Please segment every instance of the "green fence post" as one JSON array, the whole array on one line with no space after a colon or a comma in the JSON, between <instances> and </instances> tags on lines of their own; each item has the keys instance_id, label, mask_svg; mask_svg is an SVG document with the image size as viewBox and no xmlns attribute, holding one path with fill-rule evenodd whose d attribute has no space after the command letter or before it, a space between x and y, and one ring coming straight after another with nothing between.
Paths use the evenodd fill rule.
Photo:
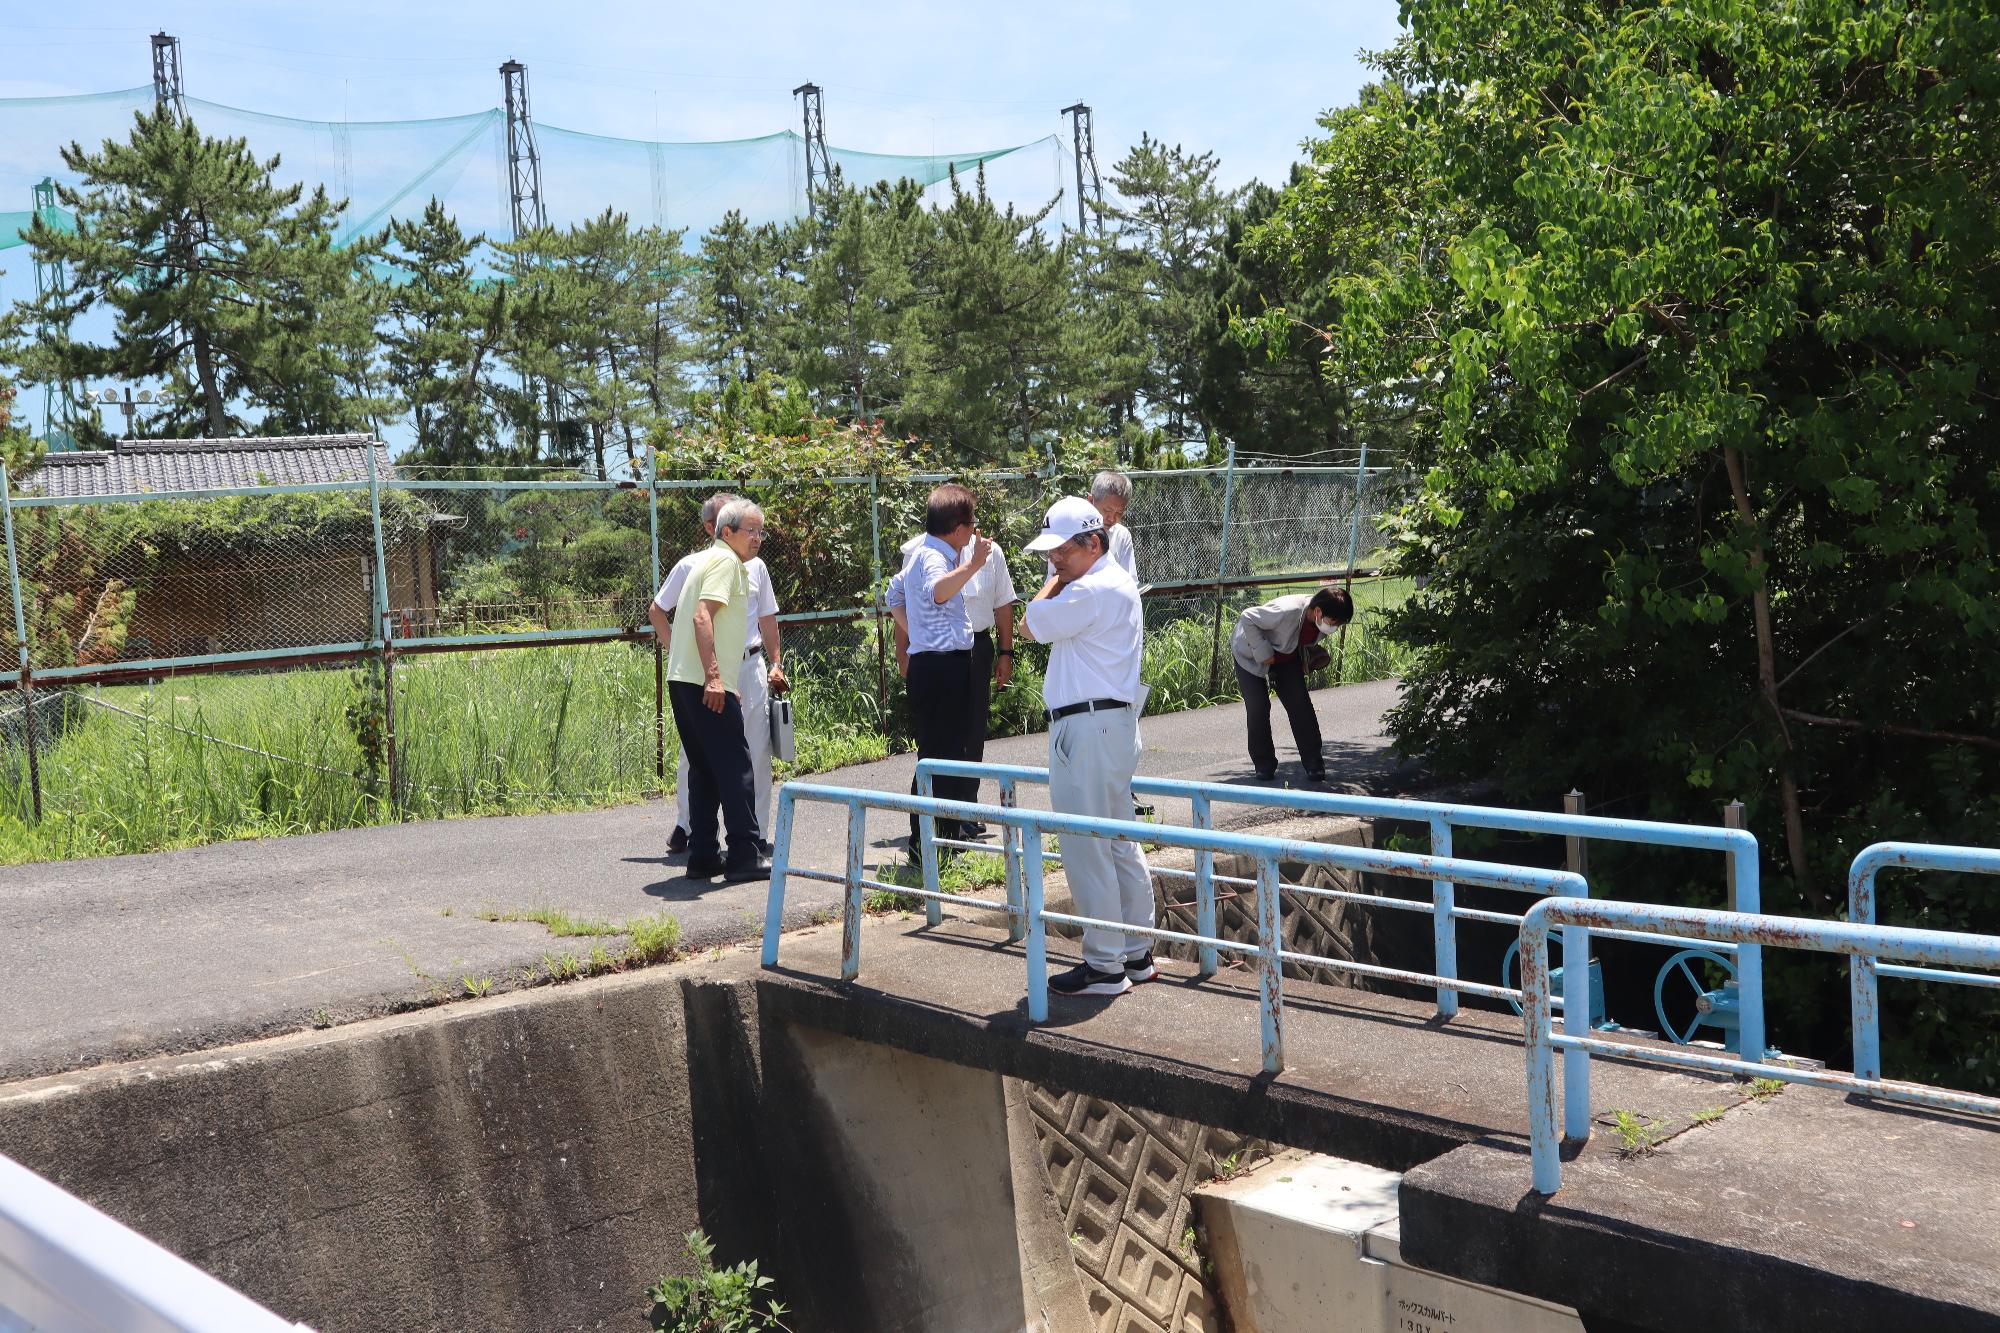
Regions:
<instances>
[{"instance_id":1,"label":"green fence post","mask_svg":"<svg viewBox=\"0 0 2000 1333\"><path fill-rule=\"evenodd\" d=\"M28 759L33 819L38 825L43 815L36 741L29 645L13 523L10 479L5 464L0 462L0 516L4 516L4 532L13 612L19 655L19 678L22 695L25 745Z\"/></svg>"},{"instance_id":2,"label":"green fence post","mask_svg":"<svg viewBox=\"0 0 2000 1333\"><path fill-rule=\"evenodd\" d=\"M1344 585L1350 596L1358 557L1359 528L1366 475L1367 444L1365 438L1361 442L1357 466L1354 505L1351 518L1350 551ZM1337 686L1344 681L1344 656L1348 625L1344 622L1340 628L1334 682Z\"/></svg>"},{"instance_id":3,"label":"green fence post","mask_svg":"<svg viewBox=\"0 0 2000 1333\"><path fill-rule=\"evenodd\" d=\"M1212 629L1211 660L1208 693L1212 699L1217 695L1219 686L1219 663L1222 638L1222 618L1225 594L1222 584L1226 579L1233 508L1235 444L1232 440L1228 445L1225 473L1225 489L1214 615Z\"/></svg>"},{"instance_id":4,"label":"green fence post","mask_svg":"<svg viewBox=\"0 0 2000 1333\"><path fill-rule=\"evenodd\" d=\"M871 470L869 475L871 544L870 549L870 590L877 651L877 677L878 729L885 738L891 734L886 706L887 697L886 674L885 609L883 598L880 532L879 473Z\"/></svg>"},{"instance_id":5,"label":"green fence post","mask_svg":"<svg viewBox=\"0 0 2000 1333\"><path fill-rule=\"evenodd\" d=\"M657 448L649 444L647 450L647 481L649 516L651 586L655 596L663 583L660 545L657 474ZM655 710L653 724L656 746L656 778L663 792L666 772L664 745L665 727L665 700L664 657L657 633L651 635L655 682ZM650 612L646 623L650 629Z\"/></svg>"},{"instance_id":6,"label":"green fence post","mask_svg":"<svg viewBox=\"0 0 2000 1333\"><path fill-rule=\"evenodd\" d=\"M380 502L380 480L376 457L376 443L372 438L365 447L366 451L375 567L373 608L374 632L371 645L380 653L383 684L385 744L391 813L400 814L392 650L393 631L389 620L388 577Z\"/></svg>"}]
</instances>

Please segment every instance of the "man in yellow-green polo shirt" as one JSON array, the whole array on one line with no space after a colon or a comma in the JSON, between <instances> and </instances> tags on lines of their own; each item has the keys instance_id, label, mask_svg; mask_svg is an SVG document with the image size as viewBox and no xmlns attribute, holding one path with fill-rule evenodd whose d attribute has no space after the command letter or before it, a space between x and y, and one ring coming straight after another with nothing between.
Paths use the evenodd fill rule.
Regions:
<instances>
[{"instance_id":1,"label":"man in yellow-green polo shirt","mask_svg":"<svg viewBox=\"0 0 2000 1333\"><path fill-rule=\"evenodd\" d=\"M716 517L715 544L691 564L675 612L674 625L688 629L673 634L667 664L668 690L677 732L688 761L688 878L721 878L730 883L767 878L770 867L759 851L751 758L745 738L737 681L747 642L750 586L746 563L758 556L765 535L762 511L754 504L740 499L727 504ZM726 859L718 838L718 808L728 843Z\"/></svg>"}]
</instances>

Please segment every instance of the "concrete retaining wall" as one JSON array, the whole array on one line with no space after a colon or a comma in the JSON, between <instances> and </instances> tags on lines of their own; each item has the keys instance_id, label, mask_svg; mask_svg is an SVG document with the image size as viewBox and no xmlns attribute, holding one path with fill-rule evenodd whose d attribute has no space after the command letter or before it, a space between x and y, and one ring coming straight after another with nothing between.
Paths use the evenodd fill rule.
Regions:
<instances>
[{"instance_id":1,"label":"concrete retaining wall","mask_svg":"<svg viewBox=\"0 0 2000 1333\"><path fill-rule=\"evenodd\" d=\"M663 1273L687 1271L682 1237L699 1225L716 1241L718 1263L758 1258L803 1330L1089 1333L1094 1323L1023 1085L987 1072L760 1017L752 959L732 959L516 994L235 1047L197 1058L163 1058L0 1087L0 1150L283 1314L327 1333L474 1329L494 1333L644 1327L644 1290Z\"/></svg>"},{"instance_id":2,"label":"concrete retaining wall","mask_svg":"<svg viewBox=\"0 0 2000 1333\"><path fill-rule=\"evenodd\" d=\"M630 1328L645 1287L674 1263L681 1235L699 1223L681 985L662 971L556 991L536 991L224 1050L203 1058L167 1058L34 1081L0 1090L0 1150L282 1313L321 1330Z\"/></svg>"}]
</instances>

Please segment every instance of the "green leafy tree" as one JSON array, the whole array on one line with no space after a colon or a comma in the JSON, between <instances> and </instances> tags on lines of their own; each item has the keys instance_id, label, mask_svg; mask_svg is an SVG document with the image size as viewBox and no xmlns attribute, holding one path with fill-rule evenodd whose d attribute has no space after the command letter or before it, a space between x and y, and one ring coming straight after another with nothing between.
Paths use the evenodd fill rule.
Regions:
<instances>
[{"instance_id":1,"label":"green leafy tree","mask_svg":"<svg viewBox=\"0 0 2000 1333\"><path fill-rule=\"evenodd\" d=\"M78 217L73 234L34 220L27 239L38 260L67 265L68 286L41 299L34 317L53 332L25 348L22 364L36 380L165 380L178 392L152 425L167 432L229 436L247 409L262 408L265 428L286 431L336 431L364 427L381 405L371 395L372 301L363 276L369 248L336 249L333 235L343 204L273 180L279 159L257 160L242 139L209 139L194 123L165 110L138 114L127 141L107 141L94 153L75 143L62 150L65 166L81 183L58 186L58 199ZM99 309L111 313L111 338L100 344L72 332L82 317Z\"/></svg>"},{"instance_id":2,"label":"green leafy tree","mask_svg":"<svg viewBox=\"0 0 2000 1333\"><path fill-rule=\"evenodd\" d=\"M1294 276L1281 261L1258 250L1250 240L1276 209L1279 193L1255 183L1230 218L1221 253L1211 274L1216 298L1202 340L1197 407L1220 435L1250 454L1285 456L1311 455L1352 443L1347 426L1348 389L1326 375L1324 329L1333 322L1331 304L1322 283L1295 287ZM1258 317L1278 308L1301 327L1265 348L1253 348L1231 332L1235 320Z\"/></svg>"},{"instance_id":3,"label":"green leafy tree","mask_svg":"<svg viewBox=\"0 0 2000 1333\"><path fill-rule=\"evenodd\" d=\"M1384 290L1402 286L1424 291L1449 282L1448 244L1472 225L1469 202L1443 188L1432 127L1416 114L1401 74L1408 52L1400 48L1379 58L1388 78L1364 88L1355 106L1329 111L1319 119L1324 136L1308 141L1309 161L1294 168L1289 184L1271 208L1253 196L1240 219L1241 241L1232 233L1221 275L1230 328L1249 353L1241 362L1217 339L1203 398L1243 441L1267 440L1276 453L1306 425L1293 415L1302 403L1315 421L1336 419L1342 433L1333 446L1368 442L1372 456L1398 457L1407 438L1434 416L1430 362L1421 356L1396 360L1330 356L1342 317L1340 290L1349 281ZM1314 366L1324 387L1307 388L1301 371Z\"/></svg>"},{"instance_id":4,"label":"green leafy tree","mask_svg":"<svg viewBox=\"0 0 2000 1333\"><path fill-rule=\"evenodd\" d=\"M1423 490L1397 532L1404 567L1426 583L1393 623L1421 651L1391 725L1445 774L1493 776L1526 800L1576 783L1637 810L1712 820L1715 802L1741 796L1782 874L1766 885L1766 906L1830 916L1841 902L1845 860L1880 836L1987 843L2000 812L2000 627L1993 548L2000 533L2000 479L1992 443L2000 350L2000 225L1992 144L2000 137L2000 15L1967 5L1816 0L1647 7L1412 0L1409 42L1383 65L1411 94L1401 123L1420 178L1440 181L1458 222L1433 250L1402 244L1334 280L1341 371L1357 381L1420 385L1436 422L1412 441ZM1930 1068L1990 1086L2000 1082L2000 1038L1982 1025L1950 1022L1963 1000L1927 996ZM1302 249L1362 234L1352 210L1304 191L1278 211ZM1987 895L1932 879L1913 908L1924 924L2000 927ZM1793 992L1801 1019L1829 1010L1803 989Z\"/></svg>"}]
</instances>

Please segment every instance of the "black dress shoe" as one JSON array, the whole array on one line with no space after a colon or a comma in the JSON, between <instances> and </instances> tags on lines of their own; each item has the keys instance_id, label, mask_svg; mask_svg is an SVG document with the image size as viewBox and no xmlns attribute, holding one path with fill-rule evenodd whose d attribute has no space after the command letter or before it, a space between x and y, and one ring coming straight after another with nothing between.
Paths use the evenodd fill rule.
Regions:
<instances>
[{"instance_id":1,"label":"black dress shoe","mask_svg":"<svg viewBox=\"0 0 2000 1333\"><path fill-rule=\"evenodd\" d=\"M668 846L669 855L683 854L688 850L689 836L687 829L677 824L670 835Z\"/></svg>"},{"instance_id":2,"label":"black dress shoe","mask_svg":"<svg viewBox=\"0 0 2000 1333\"><path fill-rule=\"evenodd\" d=\"M774 844L768 840L762 839L757 840L758 851L766 858L774 856L775 852Z\"/></svg>"},{"instance_id":3,"label":"black dress shoe","mask_svg":"<svg viewBox=\"0 0 2000 1333\"><path fill-rule=\"evenodd\" d=\"M769 879L772 868L770 860L760 856L754 860L737 865L722 868L721 877L725 883L731 884Z\"/></svg>"},{"instance_id":4,"label":"black dress shoe","mask_svg":"<svg viewBox=\"0 0 2000 1333\"><path fill-rule=\"evenodd\" d=\"M712 879L724 873L724 865L720 857L689 861L684 870L685 877L692 879Z\"/></svg>"}]
</instances>

